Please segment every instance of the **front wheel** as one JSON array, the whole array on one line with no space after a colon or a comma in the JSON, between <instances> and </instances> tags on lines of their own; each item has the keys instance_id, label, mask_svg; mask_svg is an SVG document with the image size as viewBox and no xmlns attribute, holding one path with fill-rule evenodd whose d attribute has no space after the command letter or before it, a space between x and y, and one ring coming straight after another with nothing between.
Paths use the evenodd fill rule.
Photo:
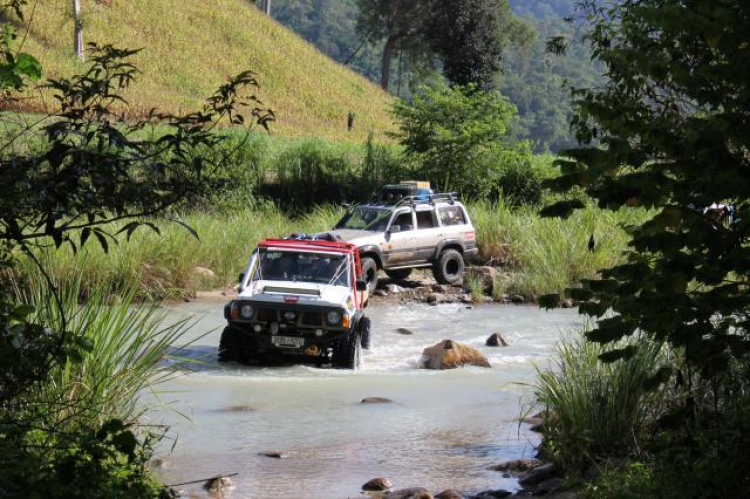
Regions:
<instances>
[{"instance_id":1,"label":"front wheel","mask_svg":"<svg viewBox=\"0 0 750 499\"><path fill-rule=\"evenodd\" d=\"M222 333L218 349L218 360L221 362L238 362L243 360L244 353L243 350L243 339L241 333L230 326L227 326Z\"/></svg>"},{"instance_id":2,"label":"front wheel","mask_svg":"<svg viewBox=\"0 0 750 499\"><path fill-rule=\"evenodd\" d=\"M447 249L441 253L438 259L433 266L433 273L436 280L441 284L454 285L462 280L464 271L464 263L463 256L457 251L453 249Z\"/></svg>"},{"instance_id":3,"label":"front wheel","mask_svg":"<svg viewBox=\"0 0 750 499\"><path fill-rule=\"evenodd\" d=\"M334 348L332 355L332 367L339 369L350 369L354 370L359 368L361 364L362 350L362 344L359 336L354 330L345 338L339 340Z\"/></svg>"},{"instance_id":4,"label":"front wheel","mask_svg":"<svg viewBox=\"0 0 750 499\"><path fill-rule=\"evenodd\" d=\"M374 259L367 257L361 259L361 264L362 278L367 281L368 287L368 292L371 297L377 287L378 281L378 268L377 264Z\"/></svg>"},{"instance_id":5,"label":"front wheel","mask_svg":"<svg viewBox=\"0 0 750 499\"><path fill-rule=\"evenodd\" d=\"M363 349L369 350L372 348L372 344L371 323L370 319L366 317L361 317L358 327L361 340L361 345Z\"/></svg>"}]
</instances>

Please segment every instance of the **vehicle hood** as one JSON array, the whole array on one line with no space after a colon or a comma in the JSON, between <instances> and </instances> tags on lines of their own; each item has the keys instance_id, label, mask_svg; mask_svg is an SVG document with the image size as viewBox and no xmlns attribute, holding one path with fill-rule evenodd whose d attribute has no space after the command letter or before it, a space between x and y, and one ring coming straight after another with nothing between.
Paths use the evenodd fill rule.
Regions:
<instances>
[{"instance_id":1,"label":"vehicle hood","mask_svg":"<svg viewBox=\"0 0 750 499\"><path fill-rule=\"evenodd\" d=\"M367 244L375 243L379 238L382 238L382 233L370 231L349 229L339 229L326 232L337 238L340 238L345 241L361 246Z\"/></svg>"},{"instance_id":2,"label":"vehicle hood","mask_svg":"<svg viewBox=\"0 0 750 499\"><path fill-rule=\"evenodd\" d=\"M253 282L239 293L238 298L240 299L273 303L293 303L322 306L340 307L347 308L347 302L352 293L348 287L314 283L266 280L259 280Z\"/></svg>"}]
</instances>

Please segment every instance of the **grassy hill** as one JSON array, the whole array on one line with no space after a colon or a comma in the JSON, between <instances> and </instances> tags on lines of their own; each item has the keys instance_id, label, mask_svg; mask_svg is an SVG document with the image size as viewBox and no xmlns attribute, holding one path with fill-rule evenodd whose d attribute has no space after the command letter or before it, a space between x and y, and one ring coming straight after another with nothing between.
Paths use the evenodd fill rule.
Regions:
<instances>
[{"instance_id":1,"label":"grassy hill","mask_svg":"<svg viewBox=\"0 0 750 499\"><path fill-rule=\"evenodd\" d=\"M173 111L195 109L230 75L249 68L258 74L261 85L259 96L265 105L275 110L277 121L272 127L273 133L296 136L320 136L335 139L362 140L370 130L379 135L393 126L390 114L392 98L363 77L330 59L295 34L263 14L247 0L82 0L84 31L84 42L111 43L123 47L145 49L133 59L142 74L127 96L133 113L141 113L153 107ZM39 57L47 76L66 76L80 69L82 63L74 58L72 1L39 0L35 10L27 9L26 17L30 22L30 30L23 49ZM347 133L346 120L349 111L355 113L355 132ZM29 105L36 108L39 104L38 95Z\"/></svg>"}]
</instances>

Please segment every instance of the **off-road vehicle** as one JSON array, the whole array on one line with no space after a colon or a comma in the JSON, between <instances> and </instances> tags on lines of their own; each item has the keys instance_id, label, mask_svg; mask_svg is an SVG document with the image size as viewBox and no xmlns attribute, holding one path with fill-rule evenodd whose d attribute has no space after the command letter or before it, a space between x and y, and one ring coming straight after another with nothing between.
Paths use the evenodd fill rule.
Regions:
<instances>
[{"instance_id":1,"label":"off-road vehicle","mask_svg":"<svg viewBox=\"0 0 750 499\"><path fill-rule=\"evenodd\" d=\"M382 269L392 279L406 279L414 268L431 267L436 280L442 284L455 284L463 278L465 261L477 256L476 235L465 206L458 201L455 193L433 193L427 184L418 181L385 186L379 200L352 207L328 234L335 239L356 244L360 251L363 276L367 282L370 294L377 288L377 271Z\"/></svg>"},{"instance_id":2,"label":"off-road vehicle","mask_svg":"<svg viewBox=\"0 0 750 499\"><path fill-rule=\"evenodd\" d=\"M253 253L245 273L241 275L238 297L225 306L225 317L229 323L222 333L218 351L219 361L262 362L283 356L293 356L295 361L310 362L320 365L329 363L338 368L356 369L360 365L362 348L370 348L370 320L363 315L367 297L367 283L361 279L361 266L358 248L350 243L304 239L269 239L261 242Z\"/></svg>"}]
</instances>

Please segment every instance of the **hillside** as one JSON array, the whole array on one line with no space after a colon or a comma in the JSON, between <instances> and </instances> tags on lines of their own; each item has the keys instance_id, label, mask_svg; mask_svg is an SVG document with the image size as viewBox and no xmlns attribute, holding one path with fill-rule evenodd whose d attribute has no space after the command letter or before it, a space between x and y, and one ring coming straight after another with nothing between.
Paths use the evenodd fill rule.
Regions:
<instances>
[{"instance_id":1,"label":"hillside","mask_svg":"<svg viewBox=\"0 0 750 499\"><path fill-rule=\"evenodd\" d=\"M133 59L143 74L127 96L134 112L142 112L154 107L173 111L194 109L230 75L249 68L259 74L261 100L276 113L277 121L272 127L275 134L302 136L320 136L338 139L363 140L371 129L379 136L393 125L389 114L393 99L363 77L328 58L288 29L268 18L246 0L83 0L84 42L112 43L124 47L145 49ZM23 49L39 57L47 76L66 76L79 69L82 63L75 61L73 46L73 20L71 2L40 0L34 12L26 12L32 26ZM355 132L347 133L346 118L349 111L355 113Z\"/></svg>"}]
</instances>

